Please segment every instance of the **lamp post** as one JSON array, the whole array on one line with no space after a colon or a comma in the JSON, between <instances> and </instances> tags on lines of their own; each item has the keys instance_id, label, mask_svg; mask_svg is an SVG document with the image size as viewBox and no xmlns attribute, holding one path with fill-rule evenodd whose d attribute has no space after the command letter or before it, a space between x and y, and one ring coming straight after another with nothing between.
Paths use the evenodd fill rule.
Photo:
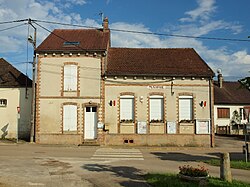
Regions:
<instances>
[{"instance_id":1,"label":"lamp post","mask_svg":"<svg viewBox=\"0 0 250 187\"><path fill-rule=\"evenodd\" d=\"M33 23L32 25L32 21L29 17L28 22L28 24L34 28L34 38L31 36L28 37L28 41L33 45L34 52L33 56L32 71L32 95L31 112L31 125L30 138L30 142L34 142L35 140L35 113L36 95L35 81L36 75L35 77L36 71L36 51L35 53L36 47L36 27L34 27Z\"/></svg>"}]
</instances>

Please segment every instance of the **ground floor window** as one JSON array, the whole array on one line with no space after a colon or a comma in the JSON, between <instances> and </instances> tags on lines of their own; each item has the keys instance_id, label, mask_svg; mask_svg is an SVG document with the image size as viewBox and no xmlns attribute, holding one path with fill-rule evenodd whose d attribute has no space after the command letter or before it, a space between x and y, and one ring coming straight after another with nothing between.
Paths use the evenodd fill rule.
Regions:
<instances>
[{"instance_id":1,"label":"ground floor window","mask_svg":"<svg viewBox=\"0 0 250 187\"><path fill-rule=\"evenodd\" d=\"M128 95L126 96L121 96L120 99L120 118L121 122L133 122L134 120L134 96L130 96Z\"/></svg>"},{"instance_id":2,"label":"ground floor window","mask_svg":"<svg viewBox=\"0 0 250 187\"><path fill-rule=\"evenodd\" d=\"M150 103L149 101L150 107L150 122L163 122L163 115L164 111L163 107L164 105L163 100L163 96L150 96Z\"/></svg>"},{"instance_id":3,"label":"ground floor window","mask_svg":"<svg viewBox=\"0 0 250 187\"><path fill-rule=\"evenodd\" d=\"M77 131L77 105L64 105L63 108L63 131Z\"/></svg>"},{"instance_id":4,"label":"ground floor window","mask_svg":"<svg viewBox=\"0 0 250 187\"><path fill-rule=\"evenodd\" d=\"M0 107L6 107L7 105L7 99L0 99Z\"/></svg>"},{"instance_id":5,"label":"ground floor window","mask_svg":"<svg viewBox=\"0 0 250 187\"><path fill-rule=\"evenodd\" d=\"M229 119L230 117L230 108L217 108L217 118L225 118Z\"/></svg>"},{"instance_id":6,"label":"ground floor window","mask_svg":"<svg viewBox=\"0 0 250 187\"><path fill-rule=\"evenodd\" d=\"M182 120L193 120L193 97L191 96L179 96L179 118L180 122Z\"/></svg>"}]
</instances>

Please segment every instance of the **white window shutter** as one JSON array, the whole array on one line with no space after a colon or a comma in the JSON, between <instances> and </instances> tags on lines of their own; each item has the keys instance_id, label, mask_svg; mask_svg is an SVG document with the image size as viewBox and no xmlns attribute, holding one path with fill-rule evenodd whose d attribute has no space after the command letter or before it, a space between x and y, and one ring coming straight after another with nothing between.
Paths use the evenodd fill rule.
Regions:
<instances>
[{"instance_id":1,"label":"white window shutter","mask_svg":"<svg viewBox=\"0 0 250 187\"><path fill-rule=\"evenodd\" d=\"M191 98L179 98L179 120L192 120L193 118L193 99Z\"/></svg>"},{"instance_id":2,"label":"white window shutter","mask_svg":"<svg viewBox=\"0 0 250 187\"><path fill-rule=\"evenodd\" d=\"M134 117L134 98L121 98L120 101L120 119L123 120L130 120L132 119L133 121Z\"/></svg>"},{"instance_id":3,"label":"white window shutter","mask_svg":"<svg viewBox=\"0 0 250 187\"><path fill-rule=\"evenodd\" d=\"M63 130L66 131L76 131L77 129L77 106L75 105L64 105L63 108Z\"/></svg>"},{"instance_id":4,"label":"white window shutter","mask_svg":"<svg viewBox=\"0 0 250 187\"><path fill-rule=\"evenodd\" d=\"M75 65L71 65L71 89L75 91L77 90L77 66Z\"/></svg>"},{"instance_id":5,"label":"white window shutter","mask_svg":"<svg viewBox=\"0 0 250 187\"><path fill-rule=\"evenodd\" d=\"M163 98L150 98L150 121L153 120L163 120Z\"/></svg>"},{"instance_id":6,"label":"white window shutter","mask_svg":"<svg viewBox=\"0 0 250 187\"><path fill-rule=\"evenodd\" d=\"M64 90L67 91L76 91L77 89L77 66L75 65L65 65L64 68Z\"/></svg>"}]
</instances>

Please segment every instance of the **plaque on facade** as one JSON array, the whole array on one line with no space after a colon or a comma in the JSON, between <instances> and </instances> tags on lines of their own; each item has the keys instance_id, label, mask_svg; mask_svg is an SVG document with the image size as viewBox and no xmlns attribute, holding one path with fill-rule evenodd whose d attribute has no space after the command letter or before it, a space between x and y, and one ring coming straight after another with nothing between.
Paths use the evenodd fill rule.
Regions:
<instances>
[{"instance_id":1,"label":"plaque on facade","mask_svg":"<svg viewBox=\"0 0 250 187\"><path fill-rule=\"evenodd\" d=\"M145 121L141 121L137 123L137 128L138 134L146 134L147 130L147 123Z\"/></svg>"},{"instance_id":2,"label":"plaque on facade","mask_svg":"<svg viewBox=\"0 0 250 187\"><path fill-rule=\"evenodd\" d=\"M196 134L210 134L210 121L208 120L197 120L196 123Z\"/></svg>"},{"instance_id":3,"label":"plaque on facade","mask_svg":"<svg viewBox=\"0 0 250 187\"><path fill-rule=\"evenodd\" d=\"M167 133L170 134L176 134L176 122L174 121L168 121L167 124Z\"/></svg>"}]
</instances>

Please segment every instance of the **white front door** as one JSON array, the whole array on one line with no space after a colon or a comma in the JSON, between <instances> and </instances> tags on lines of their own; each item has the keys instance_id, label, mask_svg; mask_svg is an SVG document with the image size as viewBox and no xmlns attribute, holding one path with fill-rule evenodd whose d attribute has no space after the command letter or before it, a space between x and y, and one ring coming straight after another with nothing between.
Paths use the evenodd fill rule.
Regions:
<instances>
[{"instance_id":1,"label":"white front door","mask_svg":"<svg viewBox=\"0 0 250 187\"><path fill-rule=\"evenodd\" d=\"M87 107L85 107L85 119L84 128L85 126L84 131L84 139L95 139L97 135L97 107L91 106Z\"/></svg>"}]
</instances>

